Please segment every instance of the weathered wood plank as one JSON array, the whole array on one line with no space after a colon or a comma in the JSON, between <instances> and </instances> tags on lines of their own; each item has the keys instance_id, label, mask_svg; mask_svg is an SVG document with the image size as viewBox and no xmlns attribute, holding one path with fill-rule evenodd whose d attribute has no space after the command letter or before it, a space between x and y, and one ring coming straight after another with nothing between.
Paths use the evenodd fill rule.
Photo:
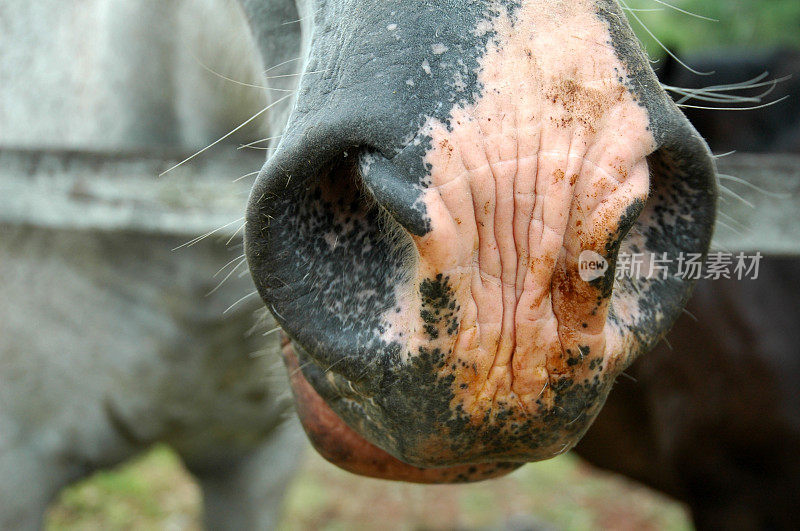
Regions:
<instances>
[{"instance_id":1,"label":"weathered wood plank","mask_svg":"<svg viewBox=\"0 0 800 531\"><path fill-rule=\"evenodd\" d=\"M720 191L720 212L713 242L715 249L726 251L760 251L764 254L800 256L800 156L779 154L736 154L720 158L717 162L721 185L738 195L741 199L725 191ZM745 181L750 184L741 184L723 176L728 175Z\"/></svg>"},{"instance_id":2,"label":"weathered wood plank","mask_svg":"<svg viewBox=\"0 0 800 531\"><path fill-rule=\"evenodd\" d=\"M233 234L240 226L253 176L234 182L239 176L259 170L264 160L263 152L237 150L231 146L224 146L212 155L200 158L161 177L157 176L184 157L152 154L122 154L57 151L35 151L0 149L0 223L64 229L111 231L132 231L159 234L194 236L221 228L219 234Z\"/></svg>"}]
</instances>

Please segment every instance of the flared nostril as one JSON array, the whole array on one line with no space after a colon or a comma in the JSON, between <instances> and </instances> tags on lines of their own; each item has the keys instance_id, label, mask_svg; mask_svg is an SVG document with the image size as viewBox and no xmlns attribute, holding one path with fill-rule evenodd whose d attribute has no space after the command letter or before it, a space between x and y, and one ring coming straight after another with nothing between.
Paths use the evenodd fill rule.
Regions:
<instances>
[{"instance_id":1,"label":"flared nostril","mask_svg":"<svg viewBox=\"0 0 800 531\"><path fill-rule=\"evenodd\" d=\"M390 354L381 339L382 316L397 306L394 286L404 283L408 274L406 266L413 248L408 231L386 213L385 194L375 194L365 181L359 168L360 155L351 147L330 156L321 164L308 155L308 149L289 160L280 157L269 162L251 196L247 222L246 251L252 275L261 297L289 336L323 369L334 367L337 373L354 382L369 380L377 357Z\"/></svg>"},{"instance_id":2,"label":"flared nostril","mask_svg":"<svg viewBox=\"0 0 800 531\"><path fill-rule=\"evenodd\" d=\"M419 185L412 182L420 177L374 151L363 150L359 157L359 170L364 183L378 204L384 209L407 231L416 236L422 236L430 231L430 222L426 214L425 207L421 199L421 189Z\"/></svg>"}]
</instances>

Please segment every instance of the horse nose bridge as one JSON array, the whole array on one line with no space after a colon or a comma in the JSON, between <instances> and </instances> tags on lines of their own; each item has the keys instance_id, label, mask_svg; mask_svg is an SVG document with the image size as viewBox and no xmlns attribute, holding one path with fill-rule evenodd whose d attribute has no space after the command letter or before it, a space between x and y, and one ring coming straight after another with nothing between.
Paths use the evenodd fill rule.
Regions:
<instances>
[{"instance_id":1,"label":"horse nose bridge","mask_svg":"<svg viewBox=\"0 0 800 531\"><path fill-rule=\"evenodd\" d=\"M315 16L314 27L296 96L296 105L288 124L303 134L321 125L329 131L328 140L347 137L350 145L374 147L386 156L419 128L427 117L445 118L454 105L471 101L479 90L480 60L491 40L489 19L494 16L488 1L469 2L456 0L448 7L432 3L414 3L410 6L403 3L370 1L343 0L325 5Z\"/></svg>"}]
</instances>

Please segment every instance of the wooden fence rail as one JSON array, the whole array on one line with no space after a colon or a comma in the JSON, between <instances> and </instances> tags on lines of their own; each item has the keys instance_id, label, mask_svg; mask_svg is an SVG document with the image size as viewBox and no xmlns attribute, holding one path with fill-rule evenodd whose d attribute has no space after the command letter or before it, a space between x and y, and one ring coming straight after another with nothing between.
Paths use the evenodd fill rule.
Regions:
<instances>
[{"instance_id":1,"label":"wooden fence rail","mask_svg":"<svg viewBox=\"0 0 800 531\"><path fill-rule=\"evenodd\" d=\"M66 229L105 231L130 231L191 237L216 230L222 235L232 235L241 225L247 194L255 175L240 177L258 171L264 160L263 153L229 147L180 167L162 177L157 176L183 157L172 154L130 154L0 149L0 223ZM759 252L774 255L800 255L800 156L768 154L734 154L717 159L722 185L729 190L720 193L720 214L714 242L716 250Z\"/></svg>"}]
</instances>

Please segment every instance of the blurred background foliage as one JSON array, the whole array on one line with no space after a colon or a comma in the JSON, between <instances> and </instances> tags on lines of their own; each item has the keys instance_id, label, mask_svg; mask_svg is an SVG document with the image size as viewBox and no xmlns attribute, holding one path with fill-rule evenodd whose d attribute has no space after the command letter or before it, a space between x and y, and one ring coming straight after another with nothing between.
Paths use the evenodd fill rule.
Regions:
<instances>
[{"instance_id":1,"label":"blurred background foliage","mask_svg":"<svg viewBox=\"0 0 800 531\"><path fill-rule=\"evenodd\" d=\"M686 11L715 20L711 21L690 16L652 0L620 0L620 4L637 11L628 14L629 21L651 57L655 59L665 54L661 48L636 19L640 19L659 40L680 54L710 48L734 48L751 49L784 46L800 47L800 0L666 0L667 3Z\"/></svg>"},{"instance_id":2,"label":"blurred background foliage","mask_svg":"<svg viewBox=\"0 0 800 531\"><path fill-rule=\"evenodd\" d=\"M683 506L622 478L594 470L571 455L527 466L507 478L468 486L423 487L358 478L327 464L315 455L311 455L290 490L282 529L447 528L502 528L510 516L524 514L523 523L546 529L684 529L691 527ZM101 472L65 490L49 512L48 530L109 529L200 529L200 499L198 488L169 449L161 447L115 470ZM800 0L671 0L672 5L717 21L695 18L650 0L619 0L636 13L628 19L653 60L664 56L664 51L642 27L642 23L677 55L713 48L761 49L782 46L800 47Z\"/></svg>"}]
</instances>

